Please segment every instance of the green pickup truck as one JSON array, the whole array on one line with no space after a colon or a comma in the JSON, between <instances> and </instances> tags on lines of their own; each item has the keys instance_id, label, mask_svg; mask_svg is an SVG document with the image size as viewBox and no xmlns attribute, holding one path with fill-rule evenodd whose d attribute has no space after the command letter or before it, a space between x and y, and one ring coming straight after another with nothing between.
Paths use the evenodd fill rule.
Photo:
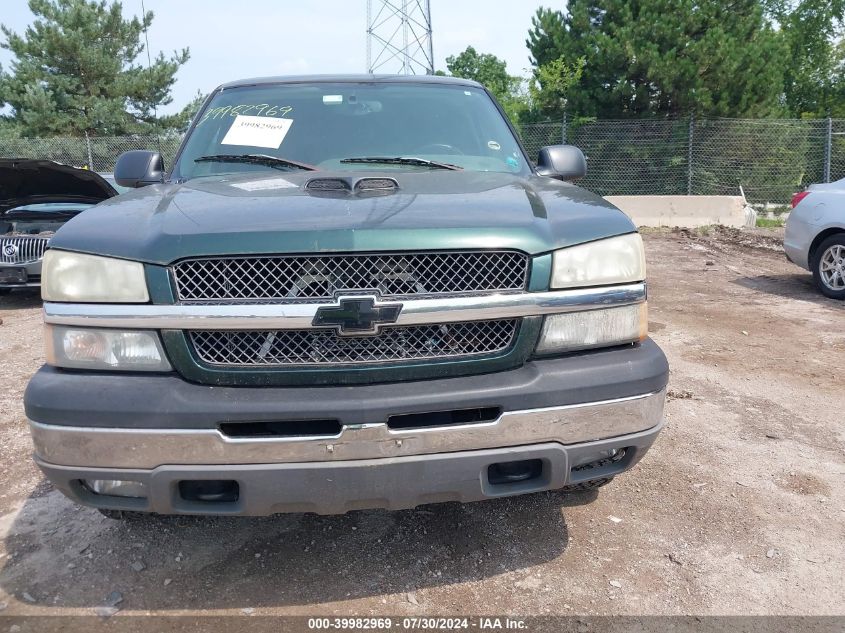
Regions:
<instances>
[{"instance_id":1,"label":"green pickup truck","mask_svg":"<svg viewBox=\"0 0 845 633\"><path fill-rule=\"evenodd\" d=\"M358 508L406 508L439 501L471 501L546 490L581 490L601 486L642 458L661 430L668 368L664 353L648 338L643 243L630 219L603 199L571 184L587 170L582 152L571 146L546 146L533 166L498 104L480 84L446 77L386 77L366 75L250 79L223 85L211 94L196 117L169 171L156 152L136 151L122 155L115 166L116 183L135 188L72 219L57 232L45 254L42 281L47 351L46 364L32 378L25 395L38 466L66 496L116 517L129 513L258 515L287 512L341 513Z\"/></svg>"}]
</instances>

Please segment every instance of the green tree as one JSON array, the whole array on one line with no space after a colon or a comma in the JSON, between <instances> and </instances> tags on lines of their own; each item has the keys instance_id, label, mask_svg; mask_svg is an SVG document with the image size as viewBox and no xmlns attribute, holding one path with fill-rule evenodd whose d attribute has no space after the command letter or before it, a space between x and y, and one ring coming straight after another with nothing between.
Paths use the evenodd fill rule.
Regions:
<instances>
[{"instance_id":1,"label":"green tree","mask_svg":"<svg viewBox=\"0 0 845 633\"><path fill-rule=\"evenodd\" d=\"M464 51L457 55L452 55L446 58L447 69L452 76L474 80L484 85L498 98L508 96L512 90L514 78L509 75L507 71L506 62L491 54L478 53L473 46L468 46Z\"/></svg>"},{"instance_id":2,"label":"green tree","mask_svg":"<svg viewBox=\"0 0 845 633\"><path fill-rule=\"evenodd\" d=\"M835 116L845 111L845 79L843 72L845 49L842 44L842 28L845 15L845 0L768 0L768 8L773 20L779 24L789 49L789 54L783 61L785 72L784 92L786 105L793 116Z\"/></svg>"},{"instance_id":3,"label":"green tree","mask_svg":"<svg viewBox=\"0 0 845 633\"><path fill-rule=\"evenodd\" d=\"M10 70L0 76L0 93L12 109L12 116L22 132L28 135L117 135L149 132L158 127L179 124L179 117L156 118L156 108L171 103L171 92L177 70L190 58L188 48L167 57L160 53L149 66L136 60L146 51L140 39L153 20L153 12L127 20L122 18L122 3L90 0L29 0L29 7L36 18L21 36L4 25L0 26L5 40L0 45L14 55Z\"/></svg>"},{"instance_id":4,"label":"green tree","mask_svg":"<svg viewBox=\"0 0 845 633\"><path fill-rule=\"evenodd\" d=\"M566 110L570 93L581 80L586 59L580 58L569 64L563 56L543 64L535 69L534 76L529 85L529 93L531 97L532 109L542 117L558 119L563 116Z\"/></svg>"},{"instance_id":5,"label":"green tree","mask_svg":"<svg viewBox=\"0 0 845 633\"><path fill-rule=\"evenodd\" d=\"M539 7L532 19L532 26L525 43L531 54L530 61L536 69L560 58L567 43L567 33L566 24L563 12L543 7Z\"/></svg>"},{"instance_id":6,"label":"green tree","mask_svg":"<svg viewBox=\"0 0 845 633\"><path fill-rule=\"evenodd\" d=\"M834 54L834 76L840 78L832 88L830 101L831 105L829 115L836 118L845 118L845 39L841 39L837 45ZM845 138L841 140L845 143Z\"/></svg>"},{"instance_id":7,"label":"green tree","mask_svg":"<svg viewBox=\"0 0 845 633\"><path fill-rule=\"evenodd\" d=\"M531 53L533 64L537 70L558 59L571 63L584 58L582 76L568 89L569 110L578 115L605 118L625 118L651 115L680 116L693 112L711 116L765 116L781 113L784 75L781 59L789 54L782 37L770 23L759 0L569 0L567 13L541 8L534 16L526 43Z\"/></svg>"},{"instance_id":8,"label":"green tree","mask_svg":"<svg viewBox=\"0 0 845 633\"><path fill-rule=\"evenodd\" d=\"M17 136L19 132L18 127L15 122L13 117L6 114L0 114L0 137L6 138L10 137ZM0 108L7 102L5 98L5 90L2 81L0 81ZM0 78L2 78L2 66L0 66Z\"/></svg>"},{"instance_id":9,"label":"green tree","mask_svg":"<svg viewBox=\"0 0 845 633\"><path fill-rule=\"evenodd\" d=\"M162 128L173 130L180 133L186 132L194 117L198 112L208 95L202 93L198 91L190 102L179 112L175 114L166 116L159 119Z\"/></svg>"},{"instance_id":10,"label":"green tree","mask_svg":"<svg viewBox=\"0 0 845 633\"><path fill-rule=\"evenodd\" d=\"M499 102L509 117L514 123L518 123L521 116L528 108L528 97L523 86L524 81L521 77L509 75L507 69L506 62L492 54L478 53L472 46L468 46L464 51L457 55L452 55L446 58L447 69L452 76L459 77L476 81L485 86Z\"/></svg>"}]
</instances>

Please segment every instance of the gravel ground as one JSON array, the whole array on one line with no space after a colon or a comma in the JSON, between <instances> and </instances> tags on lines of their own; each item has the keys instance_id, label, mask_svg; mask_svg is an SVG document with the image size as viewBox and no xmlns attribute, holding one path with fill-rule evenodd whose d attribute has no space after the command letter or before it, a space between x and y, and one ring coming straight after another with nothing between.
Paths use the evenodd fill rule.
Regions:
<instances>
[{"instance_id":1,"label":"gravel ground","mask_svg":"<svg viewBox=\"0 0 845 633\"><path fill-rule=\"evenodd\" d=\"M95 614L95 609L112 605L123 614L162 612L170 614L517 614L845 614L841 572L845 564L845 435L841 412L845 409L845 305L824 298L812 288L810 276L784 260L777 231L715 229L708 232L652 231L645 234L650 270L651 334L667 353L672 370L665 431L639 466L596 494L569 496L550 493L465 505L443 504L399 512L363 511L335 517L289 515L267 518L166 518L120 523L69 502L46 483L29 459L30 445L21 399L27 379L42 361L39 300L34 294L17 293L0 299L0 352L4 388L0 394L0 453L3 485L0 496L0 610L5 615Z\"/></svg>"}]
</instances>

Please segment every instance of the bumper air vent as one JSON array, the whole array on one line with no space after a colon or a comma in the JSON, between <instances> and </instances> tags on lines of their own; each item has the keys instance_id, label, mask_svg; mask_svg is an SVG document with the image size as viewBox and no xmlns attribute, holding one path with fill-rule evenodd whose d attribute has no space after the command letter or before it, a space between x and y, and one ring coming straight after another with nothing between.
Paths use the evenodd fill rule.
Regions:
<instances>
[{"instance_id":1,"label":"bumper air vent","mask_svg":"<svg viewBox=\"0 0 845 633\"><path fill-rule=\"evenodd\" d=\"M481 424L493 422L501 416L501 410L498 406L477 408L395 415L389 417L387 423L389 429L402 430L463 425Z\"/></svg>"},{"instance_id":2,"label":"bumper air vent","mask_svg":"<svg viewBox=\"0 0 845 633\"><path fill-rule=\"evenodd\" d=\"M311 420L248 422L226 422L219 425L220 432L231 438L269 438L292 437L335 437L340 435L342 428L339 420L329 419L322 420Z\"/></svg>"}]
</instances>

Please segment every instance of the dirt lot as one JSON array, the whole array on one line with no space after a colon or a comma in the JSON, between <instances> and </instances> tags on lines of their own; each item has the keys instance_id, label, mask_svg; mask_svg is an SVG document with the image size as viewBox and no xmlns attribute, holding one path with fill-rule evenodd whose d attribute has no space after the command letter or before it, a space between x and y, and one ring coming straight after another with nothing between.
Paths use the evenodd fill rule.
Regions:
<instances>
[{"instance_id":1,"label":"dirt lot","mask_svg":"<svg viewBox=\"0 0 845 633\"><path fill-rule=\"evenodd\" d=\"M845 563L845 361L845 305L824 298L812 288L810 276L784 260L776 232L719 230L708 233L648 232L651 332L668 355L672 370L666 428L642 464L595 495L565 497L552 493L467 505L448 504L401 512L357 512L337 517L295 515L256 519L163 518L119 524L71 503L45 483L29 459L30 445L21 399L27 379L42 361L39 302L36 296L18 293L0 300L0 353L3 381L0 403L2 490L0 496L0 604L4 614L93 614L96 607L115 602L122 613L393 614L845 614L842 574Z\"/></svg>"}]
</instances>

